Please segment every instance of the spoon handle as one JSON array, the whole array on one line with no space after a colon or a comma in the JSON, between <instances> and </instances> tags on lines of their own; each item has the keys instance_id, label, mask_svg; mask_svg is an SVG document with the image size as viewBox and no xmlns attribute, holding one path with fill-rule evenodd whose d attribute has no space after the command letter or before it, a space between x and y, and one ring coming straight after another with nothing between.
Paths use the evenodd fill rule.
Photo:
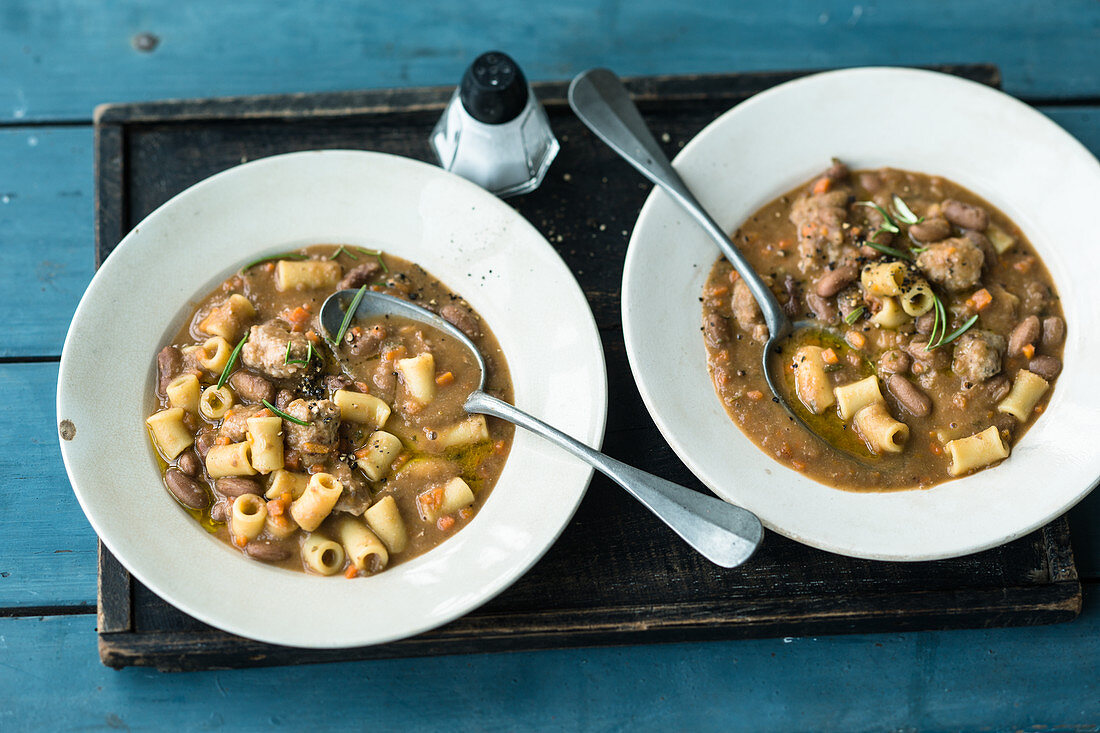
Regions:
<instances>
[{"instance_id":1,"label":"spoon handle","mask_svg":"<svg viewBox=\"0 0 1100 733\"><path fill-rule=\"evenodd\" d=\"M678 175L654 138L618 77L610 70L599 68L583 72L572 81L568 93L569 102L574 112L591 131L653 183L661 187L703 227L746 283L761 309L770 333L774 336L786 332L790 324L774 295L722 229L705 210Z\"/></svg>"},{"instance_id":2,"label":"spoon handle","mask_svg":"<svg viewBox=\"0 0 1100 733\"><path fill-rule=\"evenodd\" d=\"M751 512L718 499L659 478L602 454L506 402L480 391L474 391L466 401L465 408L468 412L490 415L509 421L554 443L606 475L629 492L690 545L708 559L723 567L735 567L749 559L762 540L763 532L760 522Z\"/></svg>"}]
</instances>

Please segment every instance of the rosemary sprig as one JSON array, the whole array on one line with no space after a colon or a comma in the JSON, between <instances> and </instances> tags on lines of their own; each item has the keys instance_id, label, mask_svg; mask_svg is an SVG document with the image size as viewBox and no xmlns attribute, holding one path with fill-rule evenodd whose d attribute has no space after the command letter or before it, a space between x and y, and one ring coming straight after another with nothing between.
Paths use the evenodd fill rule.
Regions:
<instances>
[{"instance_id":1,"label":"rosemary sprig","mask_svg":"<svg viewBox=\"0 0 1100 733\"><path fill-rule=\"evenodd\" d=\"M910 253L885 245L879 244L868 239L865 244L878 251L904 260L912 261L913 257Z\"/></svg>"},{"instance_id":2,"label":"rosemary sprig","mask_svg":"<svg viewBox=\"0 0 1100 733\"><path fill-rule=\"evenodd\" d=\"M284 357L284 365L294 364L307 365L311 362L314 356L314 351L312 342L307 342L308 348L306 357L303 361L298 359L294 360L289 359L291 347L291 342L288 342L288 345L286 353Z\"/></svg>"},{"instance_id":3,"label":"rosemary sprig","mask_svg":"<svg viewBox=\"0 0 1100 733\"><path fill-rule=\"evenodd\" d=\"M334 253L329 259L331 260L335 260L339 257L341 253L345 254L352 259L358 261L359 258L355 255L342 244Z\"/></svg>"},{"instance_id":4,"label":"rosemary sprig","mask_svg":"<svg viewBox=\"0 0 1100 733\"><path fill-rule=\"evenodd\" d=\"M953 342L976 324L979 319L979 314L974 314L957 329L948 335L946 330L948 325L946 310L941 299L933 292L933 306L934 320L927 344L925 346L925 351L930 351Z\"/></svg>"},{"instance_id":5,"label":"rosemary sprig","mask_svg":"<svg viewBox=\"0 0 1100 733\"><path fill-rule=\"evenodd\" d=\"M384 273L388 274L389 270L382 257L382 252L379 250L370 250L360 247L356 247L361 253L375 257L382 269Z\"/></svg>"},{"instance_id":6,"label":"rosemary sprig","mask_svg":"<svg viewBox=\"0 0 1100 733\"><path fill-rule=\"evenodd\" d=\"M242 267L239 271L242 273L255 266L267 262L285 259L298 260L303 260L308 259L306 255L295 253L287 253L263 257L250 262Z\"/></svg>"},{"instance_id":7,"label":"rosemary sprig","mask_svg":"<svg viewBox=\"0 0 1100 733\"><path fill-rule=\"evenodd\" d=\"M301 426L307 426L311 423L304 421L289 414L279 409L266 400L262 400L262 404L280 417Z\"/></svg>"},{"instance_id":8,"label":"rosemary sprig","mask_svg":"<svg viewBox=\"0 0 1100 733\"><path fill-rule=\"evenodd\" d=\"M335 339L330 342L335 346L341 344L344 336L367 289L366 284L358 290L345 314L344 318Z\"/></svg>"},{"instance_id":9,"label":"rosemary sprig","mask_svg":"<svg viewBox=\"0 0 1100 733\"><path fill-rule=\"evenodd\" d=\"M947 345L958 338L975 325L979 318L979 314L974 314L960 327L938 343L936 347Z\"/></svg>"},{"instance_id":10,"label":"rosemary sprig","mask_svg":"<svg viewBox=\"0 0 1100 733\"><path fill-rule=\"evenodd\" d=\"M924 221L924 217L917 217L907 205L897 194L893 194L892 197L894 215L899 220L908 225L918 224Z\"/></svg>"},{"instance_id":11,"label":"rosemary sprig","mask_svg":"<svg viewBox=\"0 0 1100 733\"><path fill-rule=\"evenodd\" d=\"M222 388L226 382L232 370L242 348L250 335L247 331L231 353L229 358L221 374L217 383L217 389Z\"/></svg>"},{"instance_id":12,"label":"rosemary sprig","mask_svg":"<svg viewBox=\"0 0 1100 733\"><path fill-rule=\"evenodd\" d=\"M850 325L854 324L865 311L867 309L863 306L859 306L842 319L846 324Z\"/></svg>"},{"instance_id":13,"label":"rosemary sprig","mask_svg":"<svg viewBox=\"0 0 1100 733\"><path fill-rule=\"evenodd\" d=\"M885 231L896 234L900 232L900 229L891 216L884 209L874 202L868 201L855 202L855 205L862 206L875 209L883 218L883 222L875 233L876 234L880 231Z\"/></svg>"},{"instance_id":14,"label":"rosemary sprig","mask_svg":"<svg viewBox=\"0 0 1100 733\"><path fill-rule=\"evenodd\" d=\"M946 333L946 315L944 307L938 296L933 293L933 326L929 334L929 338L925 346L925 351L930 351L938 345L937 333L940 340Z\"/></svg>"}]
</instances>

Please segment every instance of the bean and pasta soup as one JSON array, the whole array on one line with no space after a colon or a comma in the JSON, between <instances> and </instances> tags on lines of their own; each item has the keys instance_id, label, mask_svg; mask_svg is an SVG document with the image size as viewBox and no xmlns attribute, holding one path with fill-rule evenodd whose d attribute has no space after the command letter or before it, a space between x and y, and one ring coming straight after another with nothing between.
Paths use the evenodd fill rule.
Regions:
<instances>
[{"instance_id":1,"label":"bean and pasta soup","mask_svg":"<svg viewBox=\"0 0 1100 733\"><path fill-rule=\"evenodd\" d=\"M156 357L155 412L145 421L162 464L167 491L213 534L257 560L325 575L373 574L429 550L468 524L484 503L503 468L515 429L505 422L466 413L461 405L478 383L480 370L465 347L436 329L397 316L347 321L339 334L324 334L319 323L320 306L334 291L362 287L400 297L439 313L469 336L484 356L487 369L486 391L511 402L512 388L504 356L492 332L467 303L419 266L395 256L351 246L317 245L247 265L200 301L188 321Z\"/></svg>"},{"instance_id":2,"label":"bean and pasta soup","mask_svg":"<svg viewBox=\"0 0 1100 733\"><path fill-rule=\"evenodd\" d=\"M728 414L755 443L782 462L830 486L851 490L890 490L928 487L1000 462L1044 409L1059 371L1066 326L1054 283L1021 230L1001 212L965 188L938 176L891 169L852 171L836 160L828 171L757 210L732 236L735 243L767 282L791 320L818 321L820 329L801 330L776 352L792 408L826 443L812 436L772 398L760 362L768 330L748 288L724 258L712 267L702 295L704 341L714 387Z\"/></svg>"}]
</instances>

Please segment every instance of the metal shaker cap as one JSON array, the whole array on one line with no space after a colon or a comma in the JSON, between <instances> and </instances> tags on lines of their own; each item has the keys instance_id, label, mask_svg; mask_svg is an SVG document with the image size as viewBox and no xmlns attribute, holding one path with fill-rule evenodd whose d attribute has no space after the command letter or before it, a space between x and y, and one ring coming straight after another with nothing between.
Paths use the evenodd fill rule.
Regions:
<instances>
[{"instance_id":1,"label":"metal shaker cap","mask_svg":"<svg viewBox=\"0 0 1100 733\"><path fill-rule=\"evenodd\" d=\"M460 87L460 96L463 107L472 118L488 124L503 124L516 118L525 108L528 98L528 85L522 70L510 57L500 51L490 51L476 58L464 74Z\"/></svg>"}]
</instances>

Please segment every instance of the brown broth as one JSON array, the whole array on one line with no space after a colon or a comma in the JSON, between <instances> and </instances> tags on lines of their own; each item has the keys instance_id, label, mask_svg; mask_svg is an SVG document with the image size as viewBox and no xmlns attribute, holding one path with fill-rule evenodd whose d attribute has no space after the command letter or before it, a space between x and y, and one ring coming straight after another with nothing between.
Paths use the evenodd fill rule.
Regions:
<instances>
[{"instance_id":1,"label":"brown broth","mask_svg":"<svg viewBox=\"0 0 1100 733\"><path fill-rule=\"evenodd\" d=\"M302 374L280 378L244 364L243 351L231 371L263 376L277 390L287 389L303 399L331 400L336 390L325 377L342 377L349 391L369 393L394 408L382 429L400 438L403 448L382 480L369 481L356 464L355 450L364 448L374 428L342 420L333 450L316 456L299 453L296 473L334 472L356 483L362 503L373 505L386 496L393 496L408 533L408 545L399 553L390 552L387 568L405 562L430 550L470 523L485 503L504 467L514 433L513 425L487 417L488 439L441 450L430 438L438 432L467 418L461 403L478 382L477 364L442 332L402 319L380 319L378 324L367 322L351 324L365 332L376 324L385 328L384 350L396 356L400 347L408 357L424 351L434 355L436 375L453 374L453 382L438 384L435 398L422 408L403 398L404 389L395 372L392 358L383 365L382 350L354 355L347 344L340 345L341 360L334 357L333 347L317 336L314 352ZM379 262L379 270L366 285L372 290L402 297L436 312L451 304L465 310L475 321L479 332L472 338L486 360L487 372L486 391L509 402L514 396L505 357L493 333L467 303L419 265L386 253L373 254L360 248L318 244L294 252L303 258L338 262L344 274L368 262ZM234 293L245 296L257 310L241 332L302 307L310 311L299 332L321 334L317 319L322 303L334 290L333 286L280 292L274 284L275 263L263 263L233 275L196 305L187 322L167 345L181 350L211 338L199 326L209 312ZM458 476L474 491L473 504L431 522L420 514L417 497ZM216 488L204 460L200 473L194 478L214 501L206 510L186 509L215 537L236 547L226 522L211 518L213 506L230 502ZM266 530L255 540L273 542L292 551L288 559L270 562L289 569L307 569L297 550L307 532L299 528L290 538L279 541ZM184 420L191 432L220 431L225 420L209 420L189 413ZM182 369L197 374L203 390L216 383L220 375L197 366L189 356L184 358ZM340 504L315 532L333 538L332 521L341 512ZM167 397L156 392L151 413L171 407ZM179 458L167 461L158 449L162 472L179 465ZM248 476L267 490L273 474ZM283 419L284 451L290 457L289 423ZM307 358L308 354L288 352L287 360ZM243 407L240 395L234 409Z\"/></svg>"},{"instance_id":2,"label":"brown broth","mask_svg":"<svg viewBox=\"0 0 1100 733\"><path fill-rule=\"evenodd\" d=\"M966 336L928 352L921 350L916 318L894 328L879 327L866 318L878 302L859 301L867 310L849 325L831 311L851 290L823 299L813 297L816 282L837 265L828 255L857 253L858 265L897 258L860 246L875 227L868 209L855 202L874 201L887 210L895 193L921 218L933 212L947 198L986 209L990 222L1015 240L1003 254L989 256L977 284L953 292L932 283L947 312L950 334L978 312L974 335L980 330L1007 337L1024 317L1063 318L1062 309L1051 277L1021 230L1001 212L970 191L942 177L891 169L853 172L831 190L849 194L831 214L833 244L813 249L814 237L827 235L804 228L801 234L792 221L792 210L804 211L820 178L801 185L755 212L731 237L757 272L765 276L781 304L795 298L788 311L794 319L815 318L831 328L833 333L803 336L803 342L784 345L785 378L796 410L831 446L822 443L797 424L771 396L761 368L763 331L743 307L735 314L734 292L739 278L725 259L718 259L708 276L702 298L708 365L717 394L729 416L756 445L780 461L829 486L852 491L879 491L929 487L952 478L944 443L996 426L1005 445L1015 444L1044 410L1053 389L1047 389L1028 421L1020 422L996 409L1008 380L1030 365L1028 356L1004 354L998 374L981 381L953 372L953 351ZM910 427L909 440L900 454L874 455L832 407L815 416L793 396L792 353L804 342L832 348L839 360L827 375L832 388L876 373L890 414ZM879 360L890 349L906 355L912 365L900 373L932 400L931 413L920 418L908 413L887 388ZM1035 355L1061 360L1063 340L1053 344L1034 343ZM993 294L991 304L978 311L972 298L982 288ZM894 239L894 249L909 250L905 225ZM953 224L948 238L967 235L959 226ZM908 347L922 359L911 358Z\"/></svg>"}]
</instances>

